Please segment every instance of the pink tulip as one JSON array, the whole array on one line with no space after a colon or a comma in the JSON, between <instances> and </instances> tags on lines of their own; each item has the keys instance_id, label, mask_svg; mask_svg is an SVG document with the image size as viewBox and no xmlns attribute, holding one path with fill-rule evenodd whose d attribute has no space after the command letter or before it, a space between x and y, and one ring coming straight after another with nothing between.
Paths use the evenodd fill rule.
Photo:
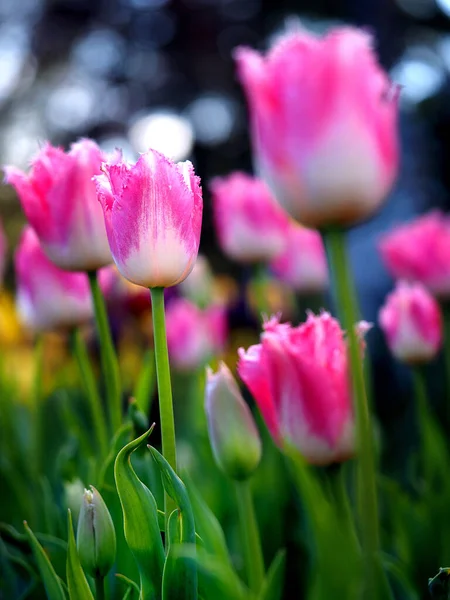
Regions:
<instances>
[{"instance_id":1,"label":"pink tulip","mask_svg":"<svg viewBox=\"0 0 450 600\"><path fill-rule=\"evenodd\" d=\"M3 283L6 268L8 249L7 245L7 241L2 222L0 220L0 288Z\"/></svg>"},{"instance_id":2,"label":"pink tulip","mask_svg":"<svg viewBox=\"0 0 450 600\"><path fill-rule=\"evenodd\" d=\"M271 270L277 278L298 292L303 293L320 292L325 290L328 286L328 266L324 246L320 235L317 231L309 229L292 222L286 234L286 249L270 263Z\"/></svg>"},{"instance_id":3,"label":"pink tulip","mask_svg":"<svg viewBox=\"0 0 450 600\"><path fill-rule=\"evenodd\" d=\"M274 441L281 446L285 444L294 446L311 464L326 464L347 459L354 453L354 423L350 387L348 350L344 335L338 322L325 312L318 316L309 314L306 322L296 327L279 323L278 318L273 318L265 323L260 344L252 346L246 351L241 348L239 354L238 373L252 393Z\"/></svg>"},{"instance_id":4,"label":"pink tulip","mask_svg":"<svg viewBox=\"0 0 450 600\"><path fill-rule=\"evenodd\" d=\"M419 217L412 222L401 225L383 237L380 244L381 255L390 273L394 278L421 282L436 296L446 298L450 297L450 218L439 211L435 210L427 214Z\"/></svg>"},{"instance_id":5,"label":"pink tulip","mask_svg":"<svg viewBox=\"0 0 450 600\"><path fill-rule=\"evenodd\" d=\"M318 228L330 225L348 225L366 218L373 214L384 200L395 179L398 161L397 116L397 91L390 83L387 76L378 64L372 46L372 39L367 33L351 28L336 28L321 38L301 29L283 36L265 57L248 48L239 48L236 53L239 76L246 93L250 110L252 139L258 171L271 187L277 199L294 218L306 226Z\"/></svg>"},{"instance_id":6,"label":"pink tulip","mask_svg":"<svg viewBox=\"0 0 450 600\"><path fill-rule=\"evenodd\" d=\"M393 292L389 294L384 305L379 312L379 323L385 335L392 354L399 360L411 364L415 364L428 362L434 358L442 346L443 329L442 318L440 308L437 302L420 283L409 284L400 280Z\"/></svg>"},{"instance_id":7,"label":"pink tulip","mask_svg":"<svg viewBox=\"0 0 450 600\"><path fill-rule=\"evenodd\" d=\"M120 274L115 265L111 265L104 268L99 271L99 282L102 292L109 307L113 309L124 310L133 314L138 315L150 309L151 304L149 291L140 286L135 285L126 279Z\"/></svg>"},{"instance_id":8,"label":"pink tulip","mask_svg":"<svg viewBox=\"0 0 450 600\"><path fill-rule=\"evenodd\" d=\"M285 238L289 223L289 219L277 204L263 181L240 172L236 172L225 178L217 178L212 181L211 186L215 223L217 233L223 252L233 260L244 262L251 262L268 261L278 255L285 248Z\"/></svg>"},{"instance_id":9,"label":"pink tulip","mask_svg":"<svg viewBox=\"0 0 450 600\"><path fill-rule=\"evenodd\" d=\"M176 164L157 151L150 149L140 157L135 165L130 165L120 159L103 165L104 174L96 178L98 195L103 208L109 242L114 260L121 274L132 282L145 287L167 287L175 285L184 280L193 268L197 256L200 238L202 214L202 196L199 181L189 161Z\"/></svg>"},{"instance_id":10,"label":"pink tulip","mask_svg":"<svg viewBox=\"0 0 450 600\"><path fill-rule=\"evenodd\" d=\"M227 327L226 314L223 307L215 306L202 310L188 300L180 298L172 300L167 309L167 336L168 348L171 364L179 371L191 371L204 365L208 360L222 352L225 346L227 334Z\"/></svg>"},{"instance_id":11,"label":"pink tulip","mask_svg":"<svg viewBox=\"0 0 450 600\"><path fill-rule=\"evenodd\" d=\"M66 153L61 149L46 143L32 162L31 170L28 175L13 167L5 167L6 181L14 186L19 196L25 215L37 234L43 249L52 262L61 268L74 271L95 270L112 262L101 208L97 200L95 184L92 180L93 176L100 173L101 162L106 159L98 147L92 140L83 139L71 146L70 151Z\"/></svg>"},{"instance_id":12,"label":"pink tulip","mask_svg":"<svg viewBox=\"0 0 450 600\"><path fill-rule=\"evenodd\" d=\"M21 319L26 326L36 331L64 329L74 327L83 323L92 318L93 314L90 291L86 273L68 272L57 267L47 258L40 245L38 237L32 228L28 226L23 231L15 257L15 264L17 287L17 307Z\"/></svg>"}]
</instances>

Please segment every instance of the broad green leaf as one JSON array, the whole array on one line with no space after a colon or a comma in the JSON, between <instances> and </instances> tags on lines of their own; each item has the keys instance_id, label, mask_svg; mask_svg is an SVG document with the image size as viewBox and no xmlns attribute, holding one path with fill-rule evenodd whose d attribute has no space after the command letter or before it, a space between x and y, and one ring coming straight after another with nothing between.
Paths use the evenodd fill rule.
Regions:
<instances>
[{"instance_id":1,"label":"broad green leaf","mask_svg":"<svg viewBox=\"0 0 450 600\"><path fill-rule=\"evenodd\" d=\"M286 555L284 548L277 553L268 571L259 595L259 600L281 600L283 592Z\"/></svg>"},{"instance_id":2,"label":"broad green leaf","mask_svg":"<svg viewBox=\"0 0 450 600\"><path fill-rule=\"evenodd\" d=\"M143 360L134 391L134 397L140 410L146 415L148 415L150 410L150 405L152 397L156 384L156 379L155 375L156 371L155 366L155 358L153 349L148 349L144 356Z\"/></svg>"},{"instance_id":3,"label":"broad green leaf","mask_svg":"<svg viewBox=\"0 0 450 600\"><path fill-rule=\"evenodd\" d=\"M239 578L233 568L229 565L222 562L201 548L186 544L177 545L174 551L174 555L195 561L198 573L198 596L207 600L256 600L255 596Z\"/></svg>"},{"instance_id":4,"label":"broad green leaf","mask_svg":"<svg viewBox=\"0 0 450 600\"><path fill-rule=\"evenodd\" d=\"M26 521L24 521L24 526L42 579L46 592L48 600L66 600L66 596L60 581L45 552L37 539L28 525Z\"/></svg>"},{"instance_id":5,"label":"broad green leaf","mask_svg":"<svg viewBox=\"0 0 450 600\"><path fill-rule=\"evenodd\" d=\"M134 556L138 566L140 577L141 600L153 600L161 597L162 574L165 556L158 521L157 507L154 497L145 485L138 478L131 464L131 454L140 446L145 443L153 428L127 445L117 455L114 467L115 481L123 513L124 529L125 538L130 549Z\"/></svg>"},{"instance_id":6,"label":"broad green leaf","mask_svg":"<svg viewBox=\"0 0 450 600\"><path fill-rule=\"evenodd\" d=\"M231 565L231 562L222 528L218 520L196 489L192 482L188 479L187 486L194 514L196 531L200 537L204 548L211 554L224 563Z\"/></svg>"},{"instance_id":7,"label":"broad green leaf","mask_svg":"<svg viewBox=\"0 0 450 600\"><path fill-rule=\"evenodd\" d=\"M179 509L172 512L169 519L167 532L169 543L169 548L164 568L163 579L163 600L193 600L197 598L197 571L195 561L181 557L176 555L176 547L181 544L192 544L194 548L196 539L194 518L191 503L186 488L164 457L155 449L149 446L151 454L160 470L164 487L167 493L178 505Z\"/></svg>"},{"instance_id":8,"label":"broad green leaf","mask_svg":"<svg viewBox=\"0 0 450 600\"><path fill-rule=\"evenodd\" d=\"M69 595L70 600L94 600L93 596L86 578L81 566L78 554L73 530L72 519L70 510L68 510L68 547L66 569L66 573Z\"/></svg>"}]
</instances>

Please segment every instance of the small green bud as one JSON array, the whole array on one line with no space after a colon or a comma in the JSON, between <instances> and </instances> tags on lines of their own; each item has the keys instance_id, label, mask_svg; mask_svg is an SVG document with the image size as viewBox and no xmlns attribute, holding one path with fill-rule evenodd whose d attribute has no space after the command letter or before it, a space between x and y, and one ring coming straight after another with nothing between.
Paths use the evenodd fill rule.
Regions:
<instances>
[{"instance_id":1,"label":"small green bud","mask_svg":"<svg viewBox=\"0 0 450 600\"><path fill-rule=\"evenodd\" d=\"M260 462L262 448L259 433L250 410L248 406L243 399L236 381L226 365L221 363L218 371L215 375L211 369L207 369L207 377L205 397L205 407L210 441L216 463L230 478L240 481L250 477Z\"/></svg>"},{"instance_id":2,"label":"small green bud","mask_svg":"<svg viewBox=\"0 0 450 600\"><path fill-rule=\"evenodd\" d=\"M78 522L77 535L77 548L81 564L86 573L93 577L104 576L109 572L115 560L116 550L116 539L113 521L106 505L98 491L92 485L89 490L85 490Z\"/></svg>"}]
</instances>

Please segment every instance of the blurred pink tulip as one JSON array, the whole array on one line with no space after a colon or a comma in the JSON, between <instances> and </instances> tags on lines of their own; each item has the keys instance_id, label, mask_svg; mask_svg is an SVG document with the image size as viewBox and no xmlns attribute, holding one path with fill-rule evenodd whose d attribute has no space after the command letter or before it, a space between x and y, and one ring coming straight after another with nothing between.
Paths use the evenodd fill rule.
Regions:
<instances>
[{"instance_id":1,"label":"blurred pink tulip","mask_svg":"<svg viewBox=\"0 0 450 600\"><path fill-rule=\"evenodd\" d=\"M435 295L442 298L450 298L450 217L437 210L435 210L425 215L421 216L410 222L397 227L381 239L380 246L381 255L388 270L394 278L420 282L424 285Z\"/></svg>"},{"instance_id":2,"label":"blurred pink tulip","mask_svg":"<svg viewBox=\"0 0 450 600\"><path fill-rule=\"evenodd\" d=\"M98 203L93 176L100 173L101 164L105 157L94 141L83 139L71 146L70 151L66 153L61 149L46 143L32 162L31 171L27 174L11 166L5 167L6 181L14 186L19 196L25 215L38 236L43 250L54 264L64 269L76 271L94 270L111 263L112 259L107 238L102 210Z\"/></svg>"},{"instance_id":3,"label":"blurred pink tulip","mask_svg":"<svg viewBox=\"0 0 450 600\"><path fill-rule=\"evenodd\" d=\"M433 359L441 348L443 336L443 326L440 308L437 302L423 286L419 283L410 284L400 280L393 292L389 294L384 305L379 312L379 323L385 335L392 354L399 360L411 364L426 363Z\"/></svg>"},{"instance_id":4,"label":"blurred pink tulip","mask_svg":"<svg viewBox=\"0 0 450 600\"><path fill-rule=\"evenodd\" d=\"M124 310L130 314L138 315L151 308L150 293L147 289L132 283L126 279L120 274L115 265L111 265L104 268L99 271L99 282L102 292L109 307L118 309L120 311Z\"/></svg>"},{"instance_id":5,"label":"blurred pink tulip","mask_svg":"<svg viewBox=\"0 0 450 600\"><path fill-rule=\"evenodd\" d=\"M292 221L286 235L286 248L282 253L270 262L270 269L277 278L299 293L321 292L327 289L329 281L327 260L324 246L320 235L317 231L306 228Z\"/></svg>"},{"instance_id":6,"label":"blurred pink tulip","mask_svg":"<svg viewBox=\"0 0 450 600\"><path fill-rule=\"evenodd\" d=\"M176 164L157 151L150 149L140 157L135 165L130 165L119 157L115 161L103 165L104 174L96 178L98 195L103 208L108 237L114 261L122 275L132 282L145 287L167 287L175 285L184 280L193 268L197 256L200 238L203 205L199 178L195 175L192 164L188 161Z\"/></svg>"},{"instance_id":7,"label":"blurred pink tulip","mask_svg":"<svg viewBox=\"0 0 450 600\"><path fill-rule=\"evenodd\" d=\"M221 353L225 346L227 335L227 328L226 313L224 307L214 306L202 310L186 299L180 298L172 300L167 309L167 335L168 349L171 363L175 369L182 371L191 371L203 366L210 359Z\"/></svg>"},{"instance_id":8,"label":"blurred pink tulip","mask_svg":"<svg viewBox=\"0 0 450 600\"><path fill-rule=\"evenodd\" d=\"M281 446L288 444L294 446L308 462L315 464L326 464L347 459L354 454L354 422L350 388L350 379L347 343L338 322L325 312L317 316L310 314L304 324L294 327L289 324L280 324L276 317L265 323L260 344L252 346L246 351L241 348L239 354L238 373L253 395L274 441Z\"/></svg>"},{"instance_id":9,"label":"blurred pink tulip","mask_svg":"<svg viewBox=\"0 0 450 600\"><path fill-rule=\"evenodd\" d=\"M215 224L217 233L223 252L233 260L244 262L253 262L268 261L278 255L284 249L286 233L289 225L289 219L282 209L277 205L265 183L261 180L240 172L235 172L227 177L214 179L211 184Z\"/></svg>"},{"instance_id":10,"label":"blurred pink tulip","mask_svg":"<svg viewBox=\"0 0 450 600\"><path fill-rule=\"evenodd\" d=\"M16 301L19 315L24 325L36 331L64 329L74 327L83 323L92 318L93 314L90 291L86 273L68 272L57 267L47 258L40 245L38 237L32 228L28 226L23 231L15 256L15 262L17 293Z\"/></svg>"},{"instance_id":11,"label":"blurred pink tulip","mask_svg":"<svg viewBox=\"0 0 450 600\"><path fill-rule=\"evenodd\" d=\"M281 37L265 57L250 48L239 48L236 53L239 77L244 87L249 104L253 145L257 170L270 186L279 202L297 220L307 227L319 228L329 225L349 225L371 216L385 199L396 177L398 161L397 116L397 89L392 87L385 72L378 66L370 35L355 28L336 28L322 38L300 29Z\"/></svg>"}]
</instances>

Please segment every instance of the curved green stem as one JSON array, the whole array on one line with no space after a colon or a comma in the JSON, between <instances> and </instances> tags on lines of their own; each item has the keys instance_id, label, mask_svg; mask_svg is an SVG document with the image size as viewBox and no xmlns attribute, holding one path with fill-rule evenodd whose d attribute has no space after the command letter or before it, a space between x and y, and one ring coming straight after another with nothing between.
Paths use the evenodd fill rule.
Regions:
<instances>
[{"instance_id":1,"label":"curved green stem","mask_svg":"<svg viewBox=\"0 0 450 600\"><path fill-rule=\"evenodd\" d=\"M95 433L96 441L102 458L106 457L108 450L108 437L106 424L101 399L97 387L94 374L92 370L86 346L79 329L73 329L70 335L70 340L72 351L77 363L88 401Z\"/></svg>"},{"instance_id":2,"label":"curved green stem","mask_svg":"<svg viewBox=\"0 0 450 600\"><path fill-rule=\"evenodd\" d=\"M173 469L177 471L175 432L171 382L167 343L165 320L164 297L164 288L151 288L153 329L158 390L158 396L160 415L160 420L162 443L162 453L165 458ZM166 522L171 513L176 507L174 502L165 492L165 506Z\"/></svg>"},{"instance_id":3,"label":"curved green stem","mask_svg":"<svg viewBox=\"0 0 450 600\"><path fill-rule=\"evenodd\" d=\"M248 583L251 590L257 594L260 590L264 580L264 564L259 533L250 488L248 481L236 482L236 487L238 508L245 563Z\"/></svg>"},{"instance_id":4,"label":"curved green stem","mask_svg":"<svg viewBox=\"0 0 450 600\"><path fill-rule=\"evenodd\" d=\"M345 244L345 231L338 229L331 229L324 232L324 237L327 247L331 271L333 275L339 316L347 333L352 380L355 411L358 455L358 497L360 526L362 538L362 545L365 567L365 599L370 600L392 597L386 578L381 566L379 532L379 523L372 426L366 393L360 346L356 326L359 315L359 311Z\"/></svg>"},{"instance_id":5,"label":"curved green stem","mask_svg":"<svg viewBox=\"0 0 450 600\"><path fill-rule=\"evenodd\" d=\"M113 433L117 431L121 425L122 421L121 395L121 388L119 367L110 329L104 299L101 291L99 285L96 271L88 272L89 280L94 307L95 316L100 343L100 355L103 375L105 383L111 425Z\"/></svg>"}]
</instances>

